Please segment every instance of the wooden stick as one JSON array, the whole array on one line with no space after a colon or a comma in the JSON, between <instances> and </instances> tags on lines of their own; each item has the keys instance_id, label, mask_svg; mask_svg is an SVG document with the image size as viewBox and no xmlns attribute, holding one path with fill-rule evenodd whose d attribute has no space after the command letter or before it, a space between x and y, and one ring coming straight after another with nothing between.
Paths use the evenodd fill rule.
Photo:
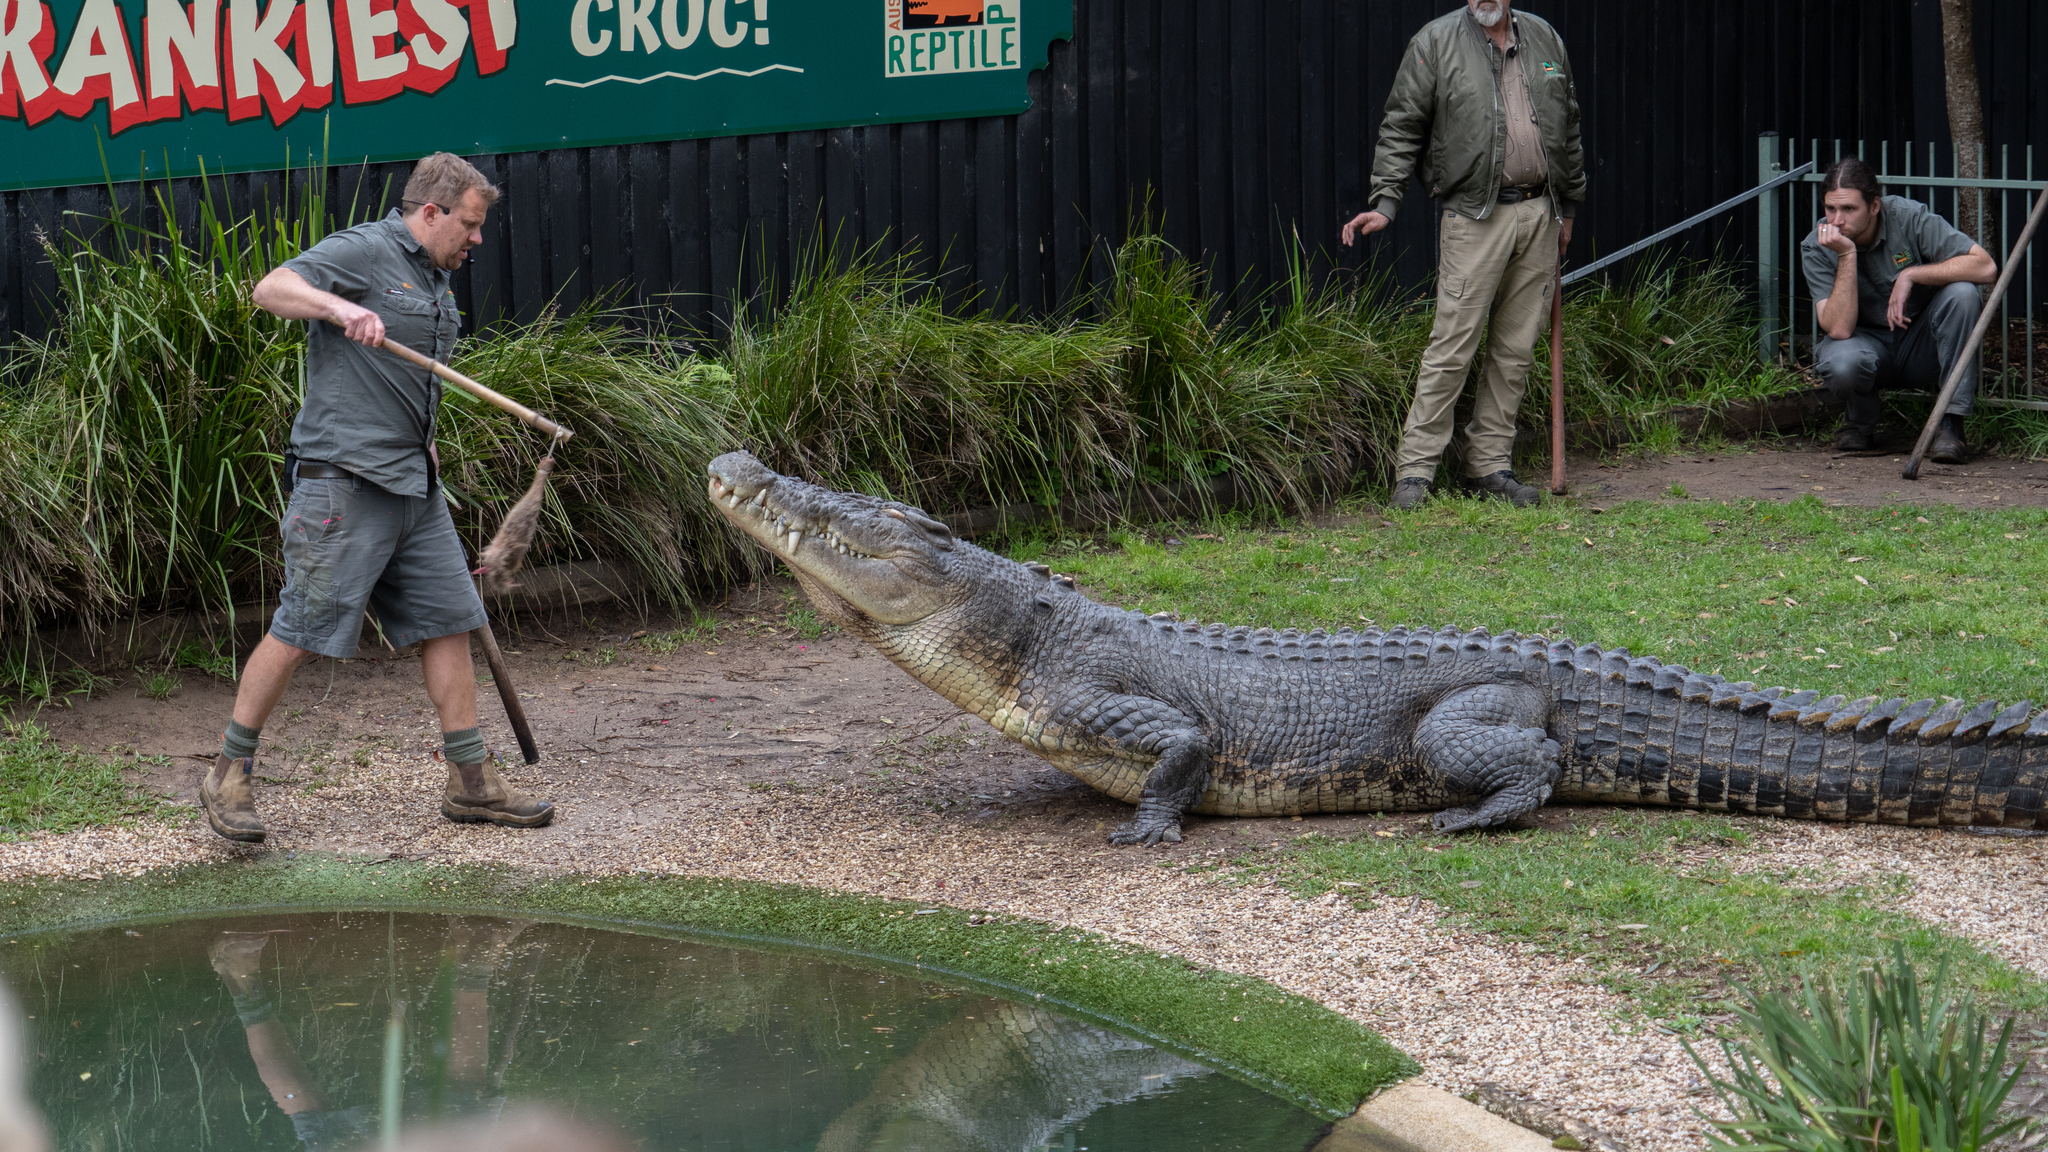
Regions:
<instances>
[{"instance_id":1,"label":"wooden stick","mask_svg":"<svg viewBox=\"0 0 2048 1152\"><path fill-rule=\"evenodd\" d=\"M1562 496L1567 494L1565 475L1565 416L1563 370L1561 293L1561 258L1553 280L1550 340L1552 400L1552 467L1551 490L1553 495Z\"/></svg>"},{"instance_id":2,"label":"wooden stick","mask_svg":"<svg viewBox=\"0 0 2048 1152\"><path fill-rule=\"evenodd\" d=\"M529 765L539 762L541 757L515 688L507 673L504 657L488 621L472 631L482 647L506 712L508 721L513 729L525 763Z\"/></svg>"},{"instance_id":3,"label":"wooden stick","mask_svg":"<svg viewBox=\"0 0 2048 1152\"><path fill-rule=\"evenodd\" d=\"M565 440L573 436L573 432L522 404L409 347L385 337L381 347L409 361L478 398L511 414L530 426L559 440Z\"/></svg>"},{"instance_id":4,"label":"wooden stick","mask_svg":"<svg viewBox=\"0 0 2048 1152\"><path fill-rule=\"evenodd\" d=\"M1904 479L1917 480L1921 461L1964 374L1977 358L1997 303L2002 297L2015 271L2019 256L2031 239L2042 218L2044 207L2048 207L2048 186L2038 196L2023 231L2010 250L1991 293L1986 297L1979 317L1958 361L1949 374L1915 446L1902 471Z\"/></svg>"}]
</instances>

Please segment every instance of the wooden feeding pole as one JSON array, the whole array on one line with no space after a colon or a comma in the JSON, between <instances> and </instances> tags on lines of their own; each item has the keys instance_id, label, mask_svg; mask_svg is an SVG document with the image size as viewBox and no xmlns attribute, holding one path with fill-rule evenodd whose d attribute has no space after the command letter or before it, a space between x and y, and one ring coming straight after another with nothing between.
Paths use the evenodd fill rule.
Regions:
<instances>
[{"instance_id":1,"label":"wooden feeding pole","mask_svg":"<svg viewBox=\"0 0 2048 1152\"><path fill-rule=\"evenodd\" d=\"M1565 414L1563 372L1561 282L1561 258L1554 273L1551 308L1550 344L1552 409L1551 426L1552 456L1551 493L1561 497L1567 493L1565 477Z\"/></svg>"}]
</instances>

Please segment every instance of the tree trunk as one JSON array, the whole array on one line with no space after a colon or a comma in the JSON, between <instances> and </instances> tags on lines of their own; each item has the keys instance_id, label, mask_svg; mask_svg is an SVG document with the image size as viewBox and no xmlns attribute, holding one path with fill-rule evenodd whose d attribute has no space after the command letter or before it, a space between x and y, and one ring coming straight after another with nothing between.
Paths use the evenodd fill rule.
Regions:
<instances>
[{"instance_id":1,"label":"tree trunk","mask_svg":"<svg viewBox=\"0 0 2048 1152\"><path fill-rule=\"evenodd\" d=\"M1982 177L1980 161L1985 145L1984 119L1974 53L1971 0L1940 0L1947 108L1952 139L1957 149L1957 176L1966 179ZM1982 189L1958 189L1957 228L1979 242L1995 259L2000 257L1992 214L1985 207L1988 201Z\"/></svg>"}]
</instances>

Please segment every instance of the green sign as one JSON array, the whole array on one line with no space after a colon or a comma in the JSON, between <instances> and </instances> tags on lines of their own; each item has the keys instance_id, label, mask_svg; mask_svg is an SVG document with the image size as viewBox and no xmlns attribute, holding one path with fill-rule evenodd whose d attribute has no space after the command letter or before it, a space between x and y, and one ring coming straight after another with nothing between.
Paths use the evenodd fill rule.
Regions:
<instances>
[{"instance_id":1,"label":"green sign","mask_svg":"<svg viewBox=\"0 0 2048 1152\"><path fill-rule=\"evenodd\" d=\"M1026 76L1044 64L1049 41L1072 36L1071 0L0 0L0 188L48 187L197 173L414 158L436 149L476 154L1016 113L1028 106Z\"/></svg>"}]
</instances>

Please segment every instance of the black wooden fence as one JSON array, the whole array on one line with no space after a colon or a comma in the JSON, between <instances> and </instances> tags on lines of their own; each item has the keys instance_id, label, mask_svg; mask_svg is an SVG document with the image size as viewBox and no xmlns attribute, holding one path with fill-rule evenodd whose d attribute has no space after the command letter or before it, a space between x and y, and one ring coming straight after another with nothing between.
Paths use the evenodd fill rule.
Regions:
<instances>
[{"instance_id":1,"label":"black wooden fence","mask_svg":"<svg viewBox=\"0 0 2048 1152\"><path fill-rule=\"evenodd\" d=\"M823 240L917 254L953 292L1033 314L1063 309L1105 272L1098 255L1142 212L1182 251L1198 253L1248 300L1286 274L1297 252L1314 274L1382 269L1410 288L1425 282L1433 260L1433 217L1415 188L1394 228L1357 251L1335 245L1338 224L1362 206L1381 108L1407 38L1450 4L1394 0L1075 0L1075 39L1052 46L1049 69L1031 77L1032 109L1017 116L480 157L506 193L458 287L473 323L536 317L552 300L568 306L605 291L624 303L672 306L690 326L715 333L735 297L758 298L789 278L794 254ZM1561 27L1579 78L1591 192L1573 247L1579 259L1618 247L1752 185L1759 131L1821 138L1947 140L1938 14L1934 0L1747 0L1667 5L1620 0L1532 0L1528 7ZM1978 63L1993 147L2040 145L2048 167L2048 68L2048 7L2037 0L1975 0ZM0 340L46 333L56 284L36 242L107 214L108 190L92 187L0 193ZM331 202L372 214L396 198L406 165L329 170ZM1757 231L1753 207L1691 230L1678 246L1686 256L1747 255ZM302 174L255 173L219 179L214 193L234 210L289 201ZM187 212L198 189L181 181L177 196Z\"/></svg>"}]
</instances>

